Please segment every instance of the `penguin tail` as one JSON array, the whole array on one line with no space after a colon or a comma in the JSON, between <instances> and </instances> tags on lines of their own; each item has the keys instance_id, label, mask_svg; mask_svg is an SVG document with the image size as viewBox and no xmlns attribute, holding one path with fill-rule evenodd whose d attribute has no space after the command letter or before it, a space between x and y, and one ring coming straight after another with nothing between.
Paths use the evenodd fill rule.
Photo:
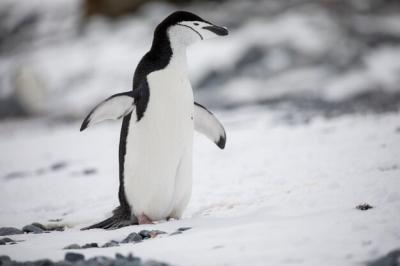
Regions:
<instances>
[{"instance_id":1,"label":"penguin tail","mask_svg":"<svg viewBox=\"0 0 400 266\"><path fill-rule=\"evenodd\" d=\"M120 228L131 225L137 225L138 221L136 217L132 218L130 214L130 211L126 210L120 206L113 211L113 215L111 217L104 220L100 222L81 229L82 230L87 230L99 228L100 229L112 230Z\"/></svg>"}]
</instances>

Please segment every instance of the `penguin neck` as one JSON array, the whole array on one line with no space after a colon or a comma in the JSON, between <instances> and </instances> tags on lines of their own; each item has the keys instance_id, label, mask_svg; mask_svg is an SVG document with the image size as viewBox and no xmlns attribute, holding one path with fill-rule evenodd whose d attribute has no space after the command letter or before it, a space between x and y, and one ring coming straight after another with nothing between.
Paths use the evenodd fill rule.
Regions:
<instances>
[{"instance_id":1,"label":"penguin neck","mask_svg":"<svg viewBox=\"0 0 400 266\"><path fill-rule=\"evenodd\" d=\"M153 41L150 51L151 54L157 57L157 60L161 61L165 67L170 68L178 69L186 72L187 66L187 61L186 50L187 46L179 42L171 41L167 33L168 32L161 32L156 30Z\"/></svg>"}]
</instances>

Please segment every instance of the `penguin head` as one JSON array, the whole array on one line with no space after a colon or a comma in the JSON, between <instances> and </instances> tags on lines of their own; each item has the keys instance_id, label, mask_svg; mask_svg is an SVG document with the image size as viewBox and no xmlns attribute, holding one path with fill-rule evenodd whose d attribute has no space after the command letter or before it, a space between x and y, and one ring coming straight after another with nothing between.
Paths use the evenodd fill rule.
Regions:
<instances>
[{"instance_id":1,"label":"penguin head","mask_svg":"<svg viewBox=\"0 0 400 266\"><path fill-rule=\"evenodd\" d=\"M228 35L228 30L223 27L217 26L211 23L192 13L184 11L176 11L170 15L159 24L155 32L155 36L160 35L167 35L172 47L179 45L180 46L188 46L192 44L202 40L211 39L216 37Z\"/></svg>"}]
</instances>

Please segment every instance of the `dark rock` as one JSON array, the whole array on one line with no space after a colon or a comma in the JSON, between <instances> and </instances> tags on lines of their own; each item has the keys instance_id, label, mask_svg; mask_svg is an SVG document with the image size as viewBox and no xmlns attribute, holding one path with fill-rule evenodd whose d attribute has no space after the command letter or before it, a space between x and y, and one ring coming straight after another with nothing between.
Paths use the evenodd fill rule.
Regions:
<instances>
[{"instance_id":1,"label":"dark rock","mask_svg":"<svg viewBox=\"0 0 400 266\"><path fill-rule=\"evenodd\" d=\"M12 173L8 173L4 178L8 180L20 178L26 177L29 174L26 172L10 172Z\"/></svg>"},{"instance_id":2,"label":"dark rock","mask_svg":"<svg viewBox=\"0 0 400 266\"><path fill-rule=\"evenodd\" d=\"M39 260L34 262L34 265L37 266L50 266L55 264L50 260L46 259L42 260Z\"/></svg>"},{"instance_id":3,"label":"dark rock","mask_svg":"<svg viewBox=\"0 0 400 266\"><path fill-rule=\"evenodd\" d=\"M37 227L43 230L43 231L47 231L48 229L43 225L39 223L35 222L36 223L32 223L32 225Z\"/></svg>"},{"instance_id":4,"label":"dark rock","mask_svg":"<svg viewBox=\"0 0 400 266\"><path fill-rule=\"evenodd\" d=\"M6 245L6 242L4 240L0 239L0 245Z\"/></svg>"},{"instance_id":5,"label":"dark rock","mask_svg":"<svg viewBox=\"0 0 400 266\"><path fill-rule=\"evenodd\" d=\"M151 237L150 232L149 230L141 230L139 233L139 235L141 235L143 239L146 239Z\"/></svg>"},{"instance_id":6,"label":"dark rock","mask_svg":"<svg viewBox=\"0 0 400 266\"><path fill-rule=\"evenodd\" d=\"M126 243L139 242L143 240L143 237L139 234L134 232L130 234L120 243Z\"/></svg>"},{"instance_id":7,"label":"dark rock","mask_svg":"<svg viewBox=\"0 0 400 266\"><path fill-rule=\"evenodd\" d=\"M71 262L75 262L79 261L84 260L84 255L83 255L79 253L73 253L69 252L65 254L65 260Z\"/></svg>"},{"instance_id":8,"label":"dark rock","mask_svg":"<svg viewBox=\"0 0 400 266\"><path fill-rule=\"evenodd\" d=\"M182 231L178 231L171 233L170 236L181 234L182 234Z\"/></svg>"},{"instance_id":9,"label":"dark rock","mask_svg":"<svg viewBox=\"0 0 400 266\"><path fill-rule=\"evenodd\" d=\"M192 229L192 227L181 227L176 230L181 231L183 231L181 232L186 231Z\"/></svg>"},{"instance_id":10,"label":"dark rock","mask_svg":"<svg viewBox=\"0 0 400 266\"><path fill-rule=\"evenodd\" d=\"M50 231L64 231L64 226L58 225L49 225L48 227L47 225L47 230Z\"/></svg>"},{"instance_id":11,"label":"dark rock","mask_svg":"<svg viewBox=\"0 0 400 266\"><path fill-rule=\"evenodd\" d=\"M373 208L372 206L366 203L362 204L361 204L357 206L356 205L356 209L362 210L363 211Z\"/></svg>"},{"instance_id":12,"label":"dark rock","mask_svg":"<svg viewBox=\"0 0 400 266\"><path fill-rule=\"evenodd\" d=\"M13 235L19 234L23 234L23 231L20 230L16 228L12 227L4 227L0 228L0 236Z\"/></svg>"},{"instance_id":13,"label":"dark rock","mask_svg":"<svg viewBox=\"0 0 400 266\"><path fill-rule=\"evenodd\" d=\"M15 241L10 238L4 238L0 239L1 240L7 242L5 243L9 242L13 242Z\"/></svg>"},{"instance_id":14,"label":"dark rock","mask_svg":"<svg viewBox=\"0 0 400 266\"><path fill-rule=\"evenodd\" d=\"M143 237L143 239L153 238L157 236L158 235L162 234L166 234L166 232L158 230L150 230L152 231L147 230L143 230L139 232L139 235Z\"/></svg>"},{"instance_id":15,"label":"dark rock","mask_svg":"<svg viewBox=\"0 0 400 266\"><path fill-rule=\"evenodd\" d=\"M22 228L23 231L27 233L32 233L36 234L45 233L43 232L45 231L40 228L32 224L31 225L27 225Z\"/></svg>"},{"instance_id":16,"label":"dark rock","mask_svg":"<svg viewBox=\"0 0 400 266\"><path fill-rule=\"evenodd\" d=\"M375 260L367 263L368 266L399 266L400 264L400 249L398 249L390 252L386 255Z\"/></svg>"},{"instance_id":17,"label":"dark rock","mask_svg":"<svg viewBox=\"0 0 400 266\"><path fill-rule=\"evenodd\" d=\"M168 264L155 261L151 260L149 260L142 264L142 266L167 266Z\"/></svg>"},{"instance_id":18,"label":"dark rock","mask_svg":"<svg viewBox=\"0 0 400 266\"><path fill-rule=\"evenodd\" d=\"M91 248L98 248L99 247L97 243L90 243L86 244L81 247L82 249Z\"/></svg>"},{"instance_id":19,"label":"dark rock","mask_svg":"<svg viewBox=\"0 0 400 266\"><path fill-rule=\"evenodd\" d=\"M11 260L10 257L3 255L1 255L0 258L0 265L5 266L9 265L11 264Z\"/></svg>"},{"instance_id":20,"label":"dark rock","mask_svg":"<svg viewBox=\"0 0 400 266\"><path fill-rule=\"evenodd\" d=\"M106 243L102 246L102 248L106 248L111 247L119 246L119 242L113 240L111 241L110 241Z\"/></svg>"},{"instance_id":21,"label":"dark rock","mask_svg":"<svg viewBox=\"0 0 400 266\"><path fill-rule=\"evenodd\" d=\"M58 163L53 163L55 164L51 165L51 170L56 171L60 170L66 167L67 165L67 163L65 162L56 162Z\"/></svg>"},{"instance_id":22,"label":"dark rock","mask_svg":"<svg viewBox=\"0 0 400 266\"><path fill-rule=\"evenodd\" d=\"M61 218L57 218L55 219L50 219L47 221L52 222L60 222L63 220Z\"/></svg>"},{"instance_id":23,"label":"dark rock","mask_svg":"<svg viewBox=\"0 0 400 266\"><path fill-rule=\"evenodd\" d=\"M89 169L84 169L83 172L84 175L92 175L97 173L97 170L93 168L87 168Z\"/></svg>"},{"instance_id":24,"label":"dark rock","mask_svg":"<svg viewBox=\"0 0 400 266\"><path fill-rule=\"evenodd\" d=\"M77 244L72 244L70 245L69 245L63 248L64 249L80 249L81 247Z\"/></svg>"}]
</instances>

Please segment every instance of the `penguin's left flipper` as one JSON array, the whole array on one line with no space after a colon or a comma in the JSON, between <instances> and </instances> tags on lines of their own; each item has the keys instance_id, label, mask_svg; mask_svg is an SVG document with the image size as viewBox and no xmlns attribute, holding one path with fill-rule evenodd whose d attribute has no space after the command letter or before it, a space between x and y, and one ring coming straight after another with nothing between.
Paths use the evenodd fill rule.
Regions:
<instances>
[{"instance_id":1,"label":"penguin's left flipper","mask_svg":"<svg viewBox=\"0 0 400 266\"><path fill-rule=\"evenodd\" d=\"M203 106L195 102L194 105L194 124L195 130L203 134L217 145L219 148L224 149L226 142L226 134L223 126L213 114Z\"/></svg>"},{"instance_id":2,"label":"penguin's left flipper","mask_svg":"<svg viewBox=\"0 0 400 266\"><path fill-rule=\"evenodd\" d=\"M83 122L81 126L80 131L84 130L88 127L99 122L110 119L115 120L121 118L125 116L133 111L135 107L134 102L133 92L129 91L129 92L120 93L113 95L97 105L94 109L90 111L90 112Z\"/></svg>"}]
</instances>

